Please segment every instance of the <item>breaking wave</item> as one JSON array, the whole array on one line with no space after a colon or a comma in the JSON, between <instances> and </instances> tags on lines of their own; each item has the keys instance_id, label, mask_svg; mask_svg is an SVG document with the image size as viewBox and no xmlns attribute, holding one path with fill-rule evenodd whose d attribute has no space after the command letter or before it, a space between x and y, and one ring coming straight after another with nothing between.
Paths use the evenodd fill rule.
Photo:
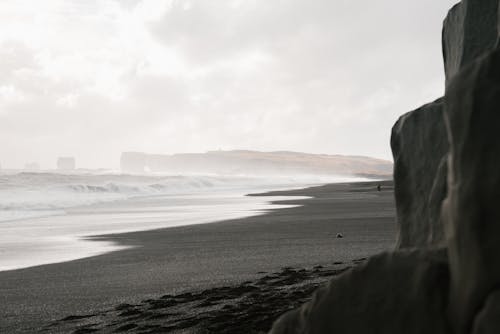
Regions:
<instances>
[{"instance_id":1,"label":"breaking wave","mask_svg":"<svg viewBox=\"0 0 500 334\"><path fill-rule=\"evenodd\" d=\"M19 172L20 173L0 174L0 222L10 220L63 213L68 208L119 200L140 196L150 196L174 194L179 194L208 191L253 191L288 188L309 185L354 180L348 178L336 179L313 176L283 177L262 177L203 175L179 175L175 176L155 175L145 175L74 173L65 174L48 172L33 173Z\"/></svg>"}]
</instances>

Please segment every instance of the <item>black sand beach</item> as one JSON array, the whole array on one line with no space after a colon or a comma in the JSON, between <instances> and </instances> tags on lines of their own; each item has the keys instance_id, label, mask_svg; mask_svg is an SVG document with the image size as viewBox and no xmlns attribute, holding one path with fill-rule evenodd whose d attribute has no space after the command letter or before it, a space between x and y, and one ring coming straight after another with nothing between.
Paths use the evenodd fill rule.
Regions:
<instances>
[{"instance_id":1,"label":"black sand beach","mask_svg":"<svg viewBox=\"0 0 500 334\"><path fill-rule=\"evenodd\" d=\"M376 182L331 185L269 194L311 196L311 199L286 201L287 205L299 203L300 207L275 210L265 215L215 223L96 237L137 247L90 258L0 273L0 332L32 332L44 329L48 332L91 332L98 329L102 331L168 332L178 330L197 332L202 324L205 332L231 332L227 321L241 324L243 315L255 314L249 324L262 331L279 314L307 299L318 284L361 259L392 248L396 237L396 230L392 182L382 182L382 192L377 192ZM210 320L216 319L225 329L210 329ZM335 238L339 232L344 238ZM146 323L152 324L148 330Z\"/></svg>"}]
</instances>

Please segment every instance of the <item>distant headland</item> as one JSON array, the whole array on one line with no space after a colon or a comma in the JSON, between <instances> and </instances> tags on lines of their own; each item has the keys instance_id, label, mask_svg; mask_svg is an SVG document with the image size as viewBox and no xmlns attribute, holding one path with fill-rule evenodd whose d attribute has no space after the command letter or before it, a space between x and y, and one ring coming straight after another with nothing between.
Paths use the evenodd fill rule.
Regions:
<instances>
[{"instance_id":1,"label":"distant headland","mask_svg":"<svg viewBox=\"0 0 500 334\"><path fill-rule=\"evenodd\" d=\"M314 154L286 151L264 152L245 150L234 150L232 151L211 151L204 153L189 153L168 155L156 154L150 154L139 152L122 152L120 161L121 171L127 173L159 172L180 173L205 173L228 174L277 175L312 174L325 175L353 175L389 178L392 176L393 165L391 161L362 156Z\"/></svg>"}]
</instances>

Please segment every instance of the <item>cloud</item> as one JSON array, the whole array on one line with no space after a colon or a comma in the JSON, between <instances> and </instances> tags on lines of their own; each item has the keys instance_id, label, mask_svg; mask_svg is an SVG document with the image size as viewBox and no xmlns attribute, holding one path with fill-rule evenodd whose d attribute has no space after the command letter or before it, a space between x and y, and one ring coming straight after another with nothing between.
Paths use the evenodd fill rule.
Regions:
<instances>
[{"instance_id":1,"label":"cloud","mask_svg":"<svg viewBox=\"0 0 500 334\"><path fill-rule=\"evenodd\" d=\"M390 128L399 115L442 94L442 63L440 53L440 32L442 19L454 1L417 1L385 0L361 3L343 0L283 1L245 0L85 1L51 0L38 3L10 0L0 3L0 130L0 147L0 161L4 167L22 167L26 161L39 161L43 167L53 167L58 155L75 155L81 167L117 166L120 152L124 150L139 150L162 153L224 149L296 150L320 153L362 154L390 158L389 141Z\"/></svg>"}]
</instances>

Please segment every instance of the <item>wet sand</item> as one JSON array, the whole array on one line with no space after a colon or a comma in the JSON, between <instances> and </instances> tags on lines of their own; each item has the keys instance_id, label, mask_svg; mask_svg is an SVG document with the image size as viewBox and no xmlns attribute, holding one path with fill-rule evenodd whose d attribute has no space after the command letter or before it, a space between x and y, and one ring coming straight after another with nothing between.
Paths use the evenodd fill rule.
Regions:
<instances>
[{"instance_id":1,"label":"wet sand","mask_svg":"<svg viewBox=\"0 0 500 334\"><path fill-rule=\"evenodd\" d=\"M144 332L163 332L175 329L189 332L203 324L204 329L210 328L210 319L236 319L231 312L241 315L262 315L251 319L250 324L265 327L277 315L308 297L315 286L345 267L353 264L353 260L363 258L392 248L395 241L396 227L392 187L390 182L384 182L382 192L377 192L376 183L337 184L292 191L268 193L271 195L288 195L311 196L311 199L292 200L285 203L303 206L276 210L264 215L216 223L95 237L137 247L85 259L0 273L0 332L31 332L45 328L49 332L70 332L78 329L85 333L99 328L107 332L117 329ZM145 327L155 315L148 313L151 306L161 310L149 329ZM126 320L118 314L124 313L132 316L135 311L137 320ZM265 304L267 309L252 310L252 305ZM258 295L270 298L266 303L258 302ZM233 304L227 304L230 298L240 300ZM291 292L279 297L282 290ZM339 232L344 238L335 238ZM231 329L226 322L222 327ZM244 302L251 293L253 297ZM194 306L206 302L205 306Z\"/></svg>"}]
</instances>

